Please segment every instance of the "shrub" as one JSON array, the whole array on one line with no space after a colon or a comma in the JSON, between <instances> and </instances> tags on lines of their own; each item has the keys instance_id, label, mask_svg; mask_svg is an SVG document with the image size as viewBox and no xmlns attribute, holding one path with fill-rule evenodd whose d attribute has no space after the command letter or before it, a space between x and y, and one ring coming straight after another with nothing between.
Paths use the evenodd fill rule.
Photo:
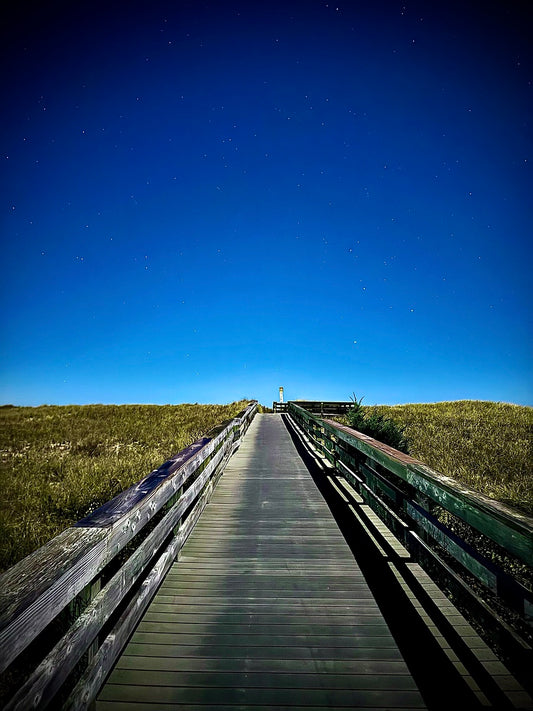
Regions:
<instances>
[{"instance_id":1,"label":"shrub","mask_svg":"<svg viewBox=\"0 0 533 711\"><path fill-rule=\"evenodd\" d=\"M404 428L396 424L393 420L375 412L366 414L363 408L362 403L363 398L357 399L354 393L352 398L353 404L347 415L350 426L358 431L368 435L379 441L407 454L408 452L408 443L404 435Z\"/></svg>"},{"instance_id":2,"label":"shrub","mask_svg":"<svg viewBox=\"0 0 533 711\"><path fill-rule=\"evenodd\" d=\"M409 453L443 475L451 477L492 498L516 507L533 516L533 408L506 403L470 400L447 402L410 404L390 406L375 406L365 409L394 420L404 430L409 443Z\"/></svg>"}]
</instances>

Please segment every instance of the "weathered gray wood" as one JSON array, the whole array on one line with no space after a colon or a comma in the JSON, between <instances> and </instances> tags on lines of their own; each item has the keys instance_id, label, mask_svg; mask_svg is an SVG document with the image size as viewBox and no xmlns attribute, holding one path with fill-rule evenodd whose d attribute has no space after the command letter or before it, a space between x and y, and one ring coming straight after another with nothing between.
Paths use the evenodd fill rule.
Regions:
<instances>
[{"instance_id":1,"label":"weathered gray wood","mask_svg":"<svg viewBox=\"0 0 533 711\"><path fill-rule=\"evenodd\" d=\"M107 675L112 668L116 660L168 570L193 529L195 524L208 502L213 490L213 481L208 481L202 493L186 521L160 557L156 565L142 585L140 591L121 617L113 631L105 640L89 666L64 705L64 711L79 711L90 708L93 700ZM202 488L206 481L199 485ZM209 473L204 479L209 479ZM196 486L196 481L190 489Z\"/></svg>"},{"instance_id":2,"label":"weathered gray wood","mask_svg":"<svg viewBox=\"0 0 533 711\"><path fill-rule=\"evenodd\" d=\"M13 660L92 579L102 567L102 561L105 557L107 535L105 531L97 529L87 530L69 528L40 549L5 572L0 578L0 671L4 671Z\"/></svg>"},{"instance_id":3,"label":"weathered gray wood","mask_svg":"<svg viewBox=\"0 0 533 711\"><path fill-rule=\"evenodd\" d=\"M407 504L407 513L415 520L422 530L426 532L457 560L463 564L467 569L486 585L486 587L496 593L498 589L498 576L494 569L488 562L486 563L465 549L465 544L461 545L457 542L443 530L430 521L420 510L411 504Z\"/></svg>"},{"instance_id":4,"label":"weathered gray wood","mask_svg":"<svg viewBox=\"0 0 533 711\"><path fill-rule=\"evenodd\" d=\"M109 559L115 556L138 532L181 488L197 470L220 446L222 442L226 442L223 454L229 457L231 453L226 448L231 445L234 450L236 443L232 443L233 429L242 425L242 421L248 421L255 413L257 407L254 403L247 410L243 418L233 420L220 432L177 468L170 477L164 478L154 490L149 495L134 503L122 517L111 524L108 543Z\"/></svg>"},{"instance_id":5,"label":"weathered gray wood","mask_svg":"<svg viewBox=\"0 0 533 711\"><path fill-rule=\"evenodd\" d=\"M5 711L16 709L23 710L31 705L36 706L35 699L43 700L38 703L42 709L48 704L70 673L109 617L145 569L158 549L196 497L198 493L216 468L231 445L226 443L216 454L196 481L178 501L105 587L94 599L85 611L75 622L68 632L47 656L6 706Z\"/></svg>"},{"instance_id":6,"label":"weathered gray wood","mask_svg":"<svg viewBox=\"0 0 533 711\"><path fill-rule=\"evenodd\" d=\"M221 655L216 658L179 657L179 670L189 672L205 672L209 671L226 672L252 672L311 673L363 675L372 674L378 678L382 675L409 676L409 671L403 661L393 660L388 661L376 660L288 659L283 657L283 652L278 650L279 658L272 659L266 658L255 658L237 659ZM122 669L175 671L177 666L174 657L134 656L122 656L115 669Z\"/></svg>"},{"instance_id":7,"label":"weathered gray wood","mask_svg":"<svg viewBox=\"0 0 533 711\"><path fill-rule=\"evenodd\" d=\"M187 461L209 443L210 438L203 437L174 456L137 483L133 485L75 524L79 527L94 527L103 528L111 525L126 515L134 506L140 502Z\"/></svg>"},{"instance_id":8,"label":"weathered gray wood","mask_svg":"<svg viewBox=\"0 0 533 711\"><path fill-rule=\"evenodd\" d=\"M224 621L220 622L218 612L212 608L207 612L198 606L188 612L177 612L179 606L174 603L165 605L153 603L144 617L142 622L168 622L178 624L201 625L205 626L214 623L227 625L238 624L277 626L309 624L309 613L299 612L290 609L283 609L281 605L277 606L270 612L257 612L257 607L248 613L237 611L224 611ZM371 605L364 607L358 606L356 613L352 606L350 611L343 615L332 611L328 608L317 611L313 618L313 624L330 624L338 627L353 624L376 624L382 622L382 617L378 609Z\"/></svg>"},{"instance_id":9,"label":"weathered gray wood","mask_svg":"<svg viewBox=\"0 0 533 711\"><path fill-rule=\"evenodd\" d=\"M137 629L139 633L163 635L200 635L205 636L215 633L233 637L235 642L239 642L239 637L243 636L248 640L259 638L269 637L288 639L317 636L331 636L331 625L329 621L321 624L308 619L302 622L276 624L269 622L264 624L257 621L244 623L240 622L234 623L218 621L211 623L191 622L187 623L170 621L168 616L164 621L148 621L143 619ZM382 619L377 621L365 617L356 620L351 624L335 624L335 635L337 639L348 638L358 639L375 638L382 636L390 637L390 631Z\"/></svg>"},{"instance_id":10,"label":"weathered gray wood","mask_svg":"<svg viewBox=\"0 0 533 711\"><path fill-rule=\"evenodd\" d=\"M256 705L264 692L271 693L273 704L287 707L308 700L321 704L346 690L342 701L372 698L377 707L424 705L363 575L279 417L260 416L228 465L207 509L158 590L97 701L97 707L107 699L121 700L150 698L151 703L216 703L239 706L241 697ZM381 668L387 681L379 685L378 675L365 670Z\"/></svg>"},{"instance_id":11,"label":"weathered gray wood","mask_svg":"<svg viewBox=\"0 0 533 711\"><path fill-rule=\"evenodd\" d=\"M158 659L174 659L174 668L184 660L195 659L206 659L210 660L229 659L245 662L249 660L275 660L281 662L285 660L313 660L341 662L354 661L359 665L378 660L387 663L395 660L401 663L403 670L407 668L398 647L371 647L356 645L341 647L303 645L275 644L269 646L213 644L207 647L197 640L191 644L142 643L132 640L121 660L138 656L152 658L156 665Z\"/></svg>"},{"instance_id":12,"label":"weathered gray wood","mask_svg":"<svg viewBox=\"0 0 533 711\"><path fill-rule=\"evenodd\" d=\"M126 611L121 617L114 630L106 639L101 646L95 657L66 703L63 709L87 709L114 662L121 649L138 622L161 580L173 561L172 551L167 550L159 559L156 565L143 583L139 592Z\"/></svg>"},{"instance_id":13,"label":"weathered gray wood","mask_svg":"<svg viewBox=\"0 0 533 711\"><path fill-rule=\"evenodd\" d=\"M313 413L318 414L322 416L327 414L332 415L344 415L352 409L354 404L352 401L316 401L298 400L298 405L307 411ZM282 403L274 402L273 407L274 412L287 412L289 408L289 402Z\"/></svg>"},{"instance_id":14,"label":"weathered gray wood","mask_svg":"<svg viewBox=\"0 0 533 711\"><path fill-rule=\"evenodd\" d=\"M103 568L180 489L205 461L210 458L203 471L108 584L97 595L59 643L24 683L7 708L45 707L77 661L90 645L104 623L149 563L163 541L198 497L198 502L168 549L175 556L190 533L213 488L212 478L216 479L239 444L233 440L235 435L245 431L257 408L254 402L244 413L213 433L213 437L204 438L171 459L137 485L90 517L64 532L0 577L0 667L2 672L54 618L96 577ZM147 579L159 583L160 560Z\"/></svg>"},{"instance_id":15,"label":"weathered gray wood","mask_svg":"<svg viewBox=\"0 0 533 711\"><path fill-rule=\"evenodd\" d=\"M292 672L289 677L283 668L273 671L216 671L212 669L204 671L143 669L143 685L158 687L173 687L204 688L208 687L227 688L304 689L314 688L339 689L390 689L399 690L408 689L416 691L416 687L411 677L406 672L395 675L381 675L357 673L353 675L336 673L335 667L318 675L313 669L309 672ZM117 669L111 675L109 684L137 686L139 675L137 669Z\"/></svg>"},{"instance_id":16,"label":"weathered gray wood","mask_svg":"<svg viewBox=\"0 0 533 711\"><path fill-rule=\"evenodd\" d=\"M4 670L9 664L37 635L98 573L160 509L211 453L218 440L212 440L175 473L173 479L163 481L151 495L138 502L119 520L103 528L70 528L6 572L0 579L0 601L2 613L0 620L0 671ZM218 437L223 440L223 433Z\"/></svg>"},{"instance_id":17,"label":"weathered gray wood","mask_svg":"<svg viewBox=\"0 0 533 711\"><path fill-rule=\"evenodd\" d=\"M125 590L136 579L169 530L173 529L189 506L196 504L99 650L67 703L67 709L87 708L133 630L138 628L100 697L98 708L120 710L131 703L178 707L224 708L299 705L308 703L324 706L370 704L375 708L418 707L423 703L373 598L341 536L337 544L331 516L313 487L309 488L309 476L288 436L272 442L258 426L245 441L233 441L234 431L245 432L250 416L232 422L212 439L222 445L198 479L192 484L115 577L94 599L87 610L18 698L20 708L26 708L31 697L52 695L75 658L100 628L106 611L115 609ZM107 548L101 556L108 561L178 490L197 469L187 470L187 461L169 477L161 477L160 485L135 502L122 519L110 521L106 529ZM193 536L189 537L214 488L214 483L227 463L226 474ZM50 681L47 669L70 653L69 663ZM456 627L476 652L479 641L467 628ZM167 485L179 471L184 477L178 487ZM319 445L322 434L316 427L312 436ZM333 446L328 454L334 462L338 452ZM179 564L171 564L181 550ZM269 423L281 421L273 415Z\"/></svg>"},{"instance_id":18,"label":"weathered gray wood","mask_svg":"<svg viewBox=\"0 0 533 711\"><path fill-rule=\"evenodd\" d=\"M259 703L265 703L271 707L280 706L316 707L326 709L333 704L354 709L402 709L426 708L418 690L382 690L293 689L290 685L290 679L286 678L287 686L281 689L231 687L227 688L165 687L114 685L107 685L102 700L112 700L133 703L150 701L152 703L156 692L159 703L179 704L188 709L197 704L214 704L217 709L222 705L253 708Z\"/></svg>"},{"instance_id":19,"label":"weathered gray wood","mask_svg":"<svg viewBox=\"0 0 533 711\"><path fill-rule=\"evenodd\" d=\"M212 439L201 449L188 460L168 478L163 480L155 490L132 506L123 517L115 521L109 528L109 539L108 544L109 560L121 551L124 547L160 510L181 488L204 462L227 437L233 425L229 425L216 437Z\"/></svg>"},{"instance_id":20,"label":"weathered gray wood","mask_svg":"<svg viewBox=\"0 0 533 711\"><path fill-rule=\"evenodd\" d=\"M414 555L429 561L423 549L414 544L409 530L417 531L424 537L429 537L490 590L498 595L500 602L519 614L526 624L532 625L533 594L515 578L473 548L436 519L431 512L437 503L463 519L475 529L491 537L511 553L528 561L533 539L533 520L514 510L475 493L408 456L344 426L329 420L322 420L291 403L290 420L301 436L324 454L341 475L345 477L410 551ZM505 638L509 644L508 654L520 653L520 645L516 645L499 616L493 617L493 623L487 625L485 610L479 607L480 625L500 631L492 633L495 639ZM409 485L402 488L387 479L387 470L403 479ZM395 512L385 502L381 494L382 490L395 501ZM446 576L447 567L439 564L442 575ZM380 464L383 468L378 472L373 462ZM454 577L452 588L457 584ZM467 600L474 599L469 593ZM360 461L363 453L366 460Z\"/></svg>"}]
</instances>

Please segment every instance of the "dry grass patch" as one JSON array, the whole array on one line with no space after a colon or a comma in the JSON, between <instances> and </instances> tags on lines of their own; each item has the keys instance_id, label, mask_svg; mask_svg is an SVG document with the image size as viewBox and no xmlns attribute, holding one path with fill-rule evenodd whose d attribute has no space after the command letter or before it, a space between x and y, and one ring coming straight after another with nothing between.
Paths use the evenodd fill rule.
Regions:
<instances>
[{"instance_id":1,"label":"dry grass patch","mask_svg":"<svg viewBox=\"0 0 533 711\"><path fill-rule=\"evenodd\" d=\"M202 405L192 404L157 406L147 405L108 405L20 407L0 407L0 484L2 492L0 503L0 570L4 570L36 549L73 523L79 520L123 490L140 480L174 454L190 444L216 425L235 416L247 406L247 400L224 405Z\"/></svg>"},{"instance_id":2,"label":"dry grass patch","mask_svg":"<svg viewBox=\"0 0 533 711\"><path fill-rule=\"evenodd\" d=\"M516 507L529 515L533 515L533 408L503 403L483 401L456 401L430 404L411 404L392 406L376 406L364 408L367 413L375 412L392 419L401 427L405 427L404 434L407 440L409 453L434 469L492 498Z\"/></svg>"}]
</instances>

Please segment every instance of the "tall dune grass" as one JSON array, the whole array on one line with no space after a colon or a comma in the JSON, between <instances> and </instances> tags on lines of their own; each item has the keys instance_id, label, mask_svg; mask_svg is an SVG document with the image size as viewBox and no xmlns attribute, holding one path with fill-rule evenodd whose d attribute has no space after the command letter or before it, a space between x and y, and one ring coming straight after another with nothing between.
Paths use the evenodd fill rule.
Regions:
<instances>
[{"instance_id":1,"label":"tall dune grass","mask_svg":"<svg viewBox=\"0 0 533 711\"><path fill-rule=\"evenodd\" d=\"M392 419L400 426L405 428L404 434L407 440L409 453L434 469L463 483L477 491L533 515L533 408L504 403L484 401L457 401L429 404L414 404L365 407L366 412L376 412Z\"/></svg>"},{"instance_id":2,"label":"tall dune grass","mask_svg":"<svg viewBox=\"0 0 533 711\"><path fill-rule=\"evenodd\" d=\"M173 455L200 437L215 425L233 417L246 407L247 400L224 405L206 405L188 404L172 406L131 405L45 406L35 408L6 406L0 408L0 570L4 570L101 505L126 488L138 481Z\"/></svg>"}]
</instances>

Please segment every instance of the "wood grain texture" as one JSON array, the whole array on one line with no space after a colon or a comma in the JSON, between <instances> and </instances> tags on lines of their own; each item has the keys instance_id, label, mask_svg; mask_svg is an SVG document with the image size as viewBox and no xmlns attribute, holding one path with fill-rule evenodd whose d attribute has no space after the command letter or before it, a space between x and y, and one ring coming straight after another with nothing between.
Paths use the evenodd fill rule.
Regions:
<instances>
[{"instance_id":1,"label":"wood grain texture","mask_svg":"<svg viewBox=\"0 0 533 711\"><path fill-rule=\"evenodd\" d=\"M370 437L332 420L322 419L300 407L299 403L289 403L288 419L301 438L324 457L340 479L345 478L356 490L356 501L362 498L368 503L413 556L422 556L423 561L429 561L425 548L419 545L419 539L432 541L431 548L453 557L456 564L465 570L464 580L472 575L515 614L521 618L520 624L532 626L533 592L510 572L488 557L482 545L478 551L475 546L480 532L529 565L533 565L533 519L501 503L492 500L429 468L421 462ZM478 623L486 629L493 629L493 639L506 647L506 654L520 656L520 644L508 627L496 614L487 622L484 605L476 602L479 598L454 575L451 584L457 594L457 584L465 593L465 605L474 602L472 613L479 616ZM443 508L472 527L472 536L467 540L437 518L435 513ZM441 578L450 578L451 573L446 565L433 556L439 567ZM399 485L398 478L406 482Z\"/></svg>"},{"instance_id":2,"label":"wood grain texture","mask_svg":"<svg viewBox=\"0 0 533 711\"><path fill-rule=\"evenodd\" d=\"M70 527L40 549L15 565L0 577L0 672L4 670L18 655L91 580L101 568L107 549L107 535L105 531L94 529L87 531Z\"/></svg>"},{"instance_id":3,"label":"wood grain texture","mask_svg":"<svg viewBox=\"0 0 533 711\"><path fill-rule=\"evenodd\" d=\"M111 666L177 553L186 540L213 490L213 484L239 445L239 432L245 432L258 407L254 402L238 417L220 427L170 459L136 485L14 566L0 577L0 671L4 671L18 656L88 584L96 580L102 570L172 498L192 476L192 482L146 538L140 538L138 546L104 588L94 585L95 595L85 612L76 619L63 637L26 679L5 708L43 708L48 705L77 662L92 644L101 629L148 566L155 565L132 603L89 666L95 674L88 696L98 691L106 666L96 667L102 658ZM185 515L187 517L161 557L157 560L161 546ZM198 477L197 472L202 464L203 470Z\"/></svg>"},{"instance_id":4,"label":"wood grain texture","mask_svg":"<svg viewBox=\"0 0 533 711\"><path fill-rule=\"evenodd\" d=\"M186 521L177 534L171 541L142 585L140 590L135 596L109 635L104 641L94 658L70 695L64 707L64 711L79 711L92 708L92 703L105 678L113 666L123 647L141 618L143 613L182 546L188 538L212 493L213 487L213 482L209 480Z\"/></svg>"},{"instance_id":5,"label":"wood grain texture","mask_svg":"<svg viewBox=\"0 0 533 711\"><path fill-rule=\"evenodd\" d=\"M209 443L210 438L203 437L175 455L137 483L120 493L115 497L75 524L79 527L106 527L111 525L121 518L155 489L166 479L181 467Z\"/></svg>"},{"instance_id":6,"label":"wood grain texture","mask_svg":"<svg viewBox=\"0 0 533 711\"><path fill-rule=\"evenodd\" d=\"M423 700L358 566L278 415L257 415L237 453L230 460L207 508L163 581L97 699L96 710L125 708L127 704L182 708L268 708L315 707L424 708Z\"/></svg>"}]
</instances>

